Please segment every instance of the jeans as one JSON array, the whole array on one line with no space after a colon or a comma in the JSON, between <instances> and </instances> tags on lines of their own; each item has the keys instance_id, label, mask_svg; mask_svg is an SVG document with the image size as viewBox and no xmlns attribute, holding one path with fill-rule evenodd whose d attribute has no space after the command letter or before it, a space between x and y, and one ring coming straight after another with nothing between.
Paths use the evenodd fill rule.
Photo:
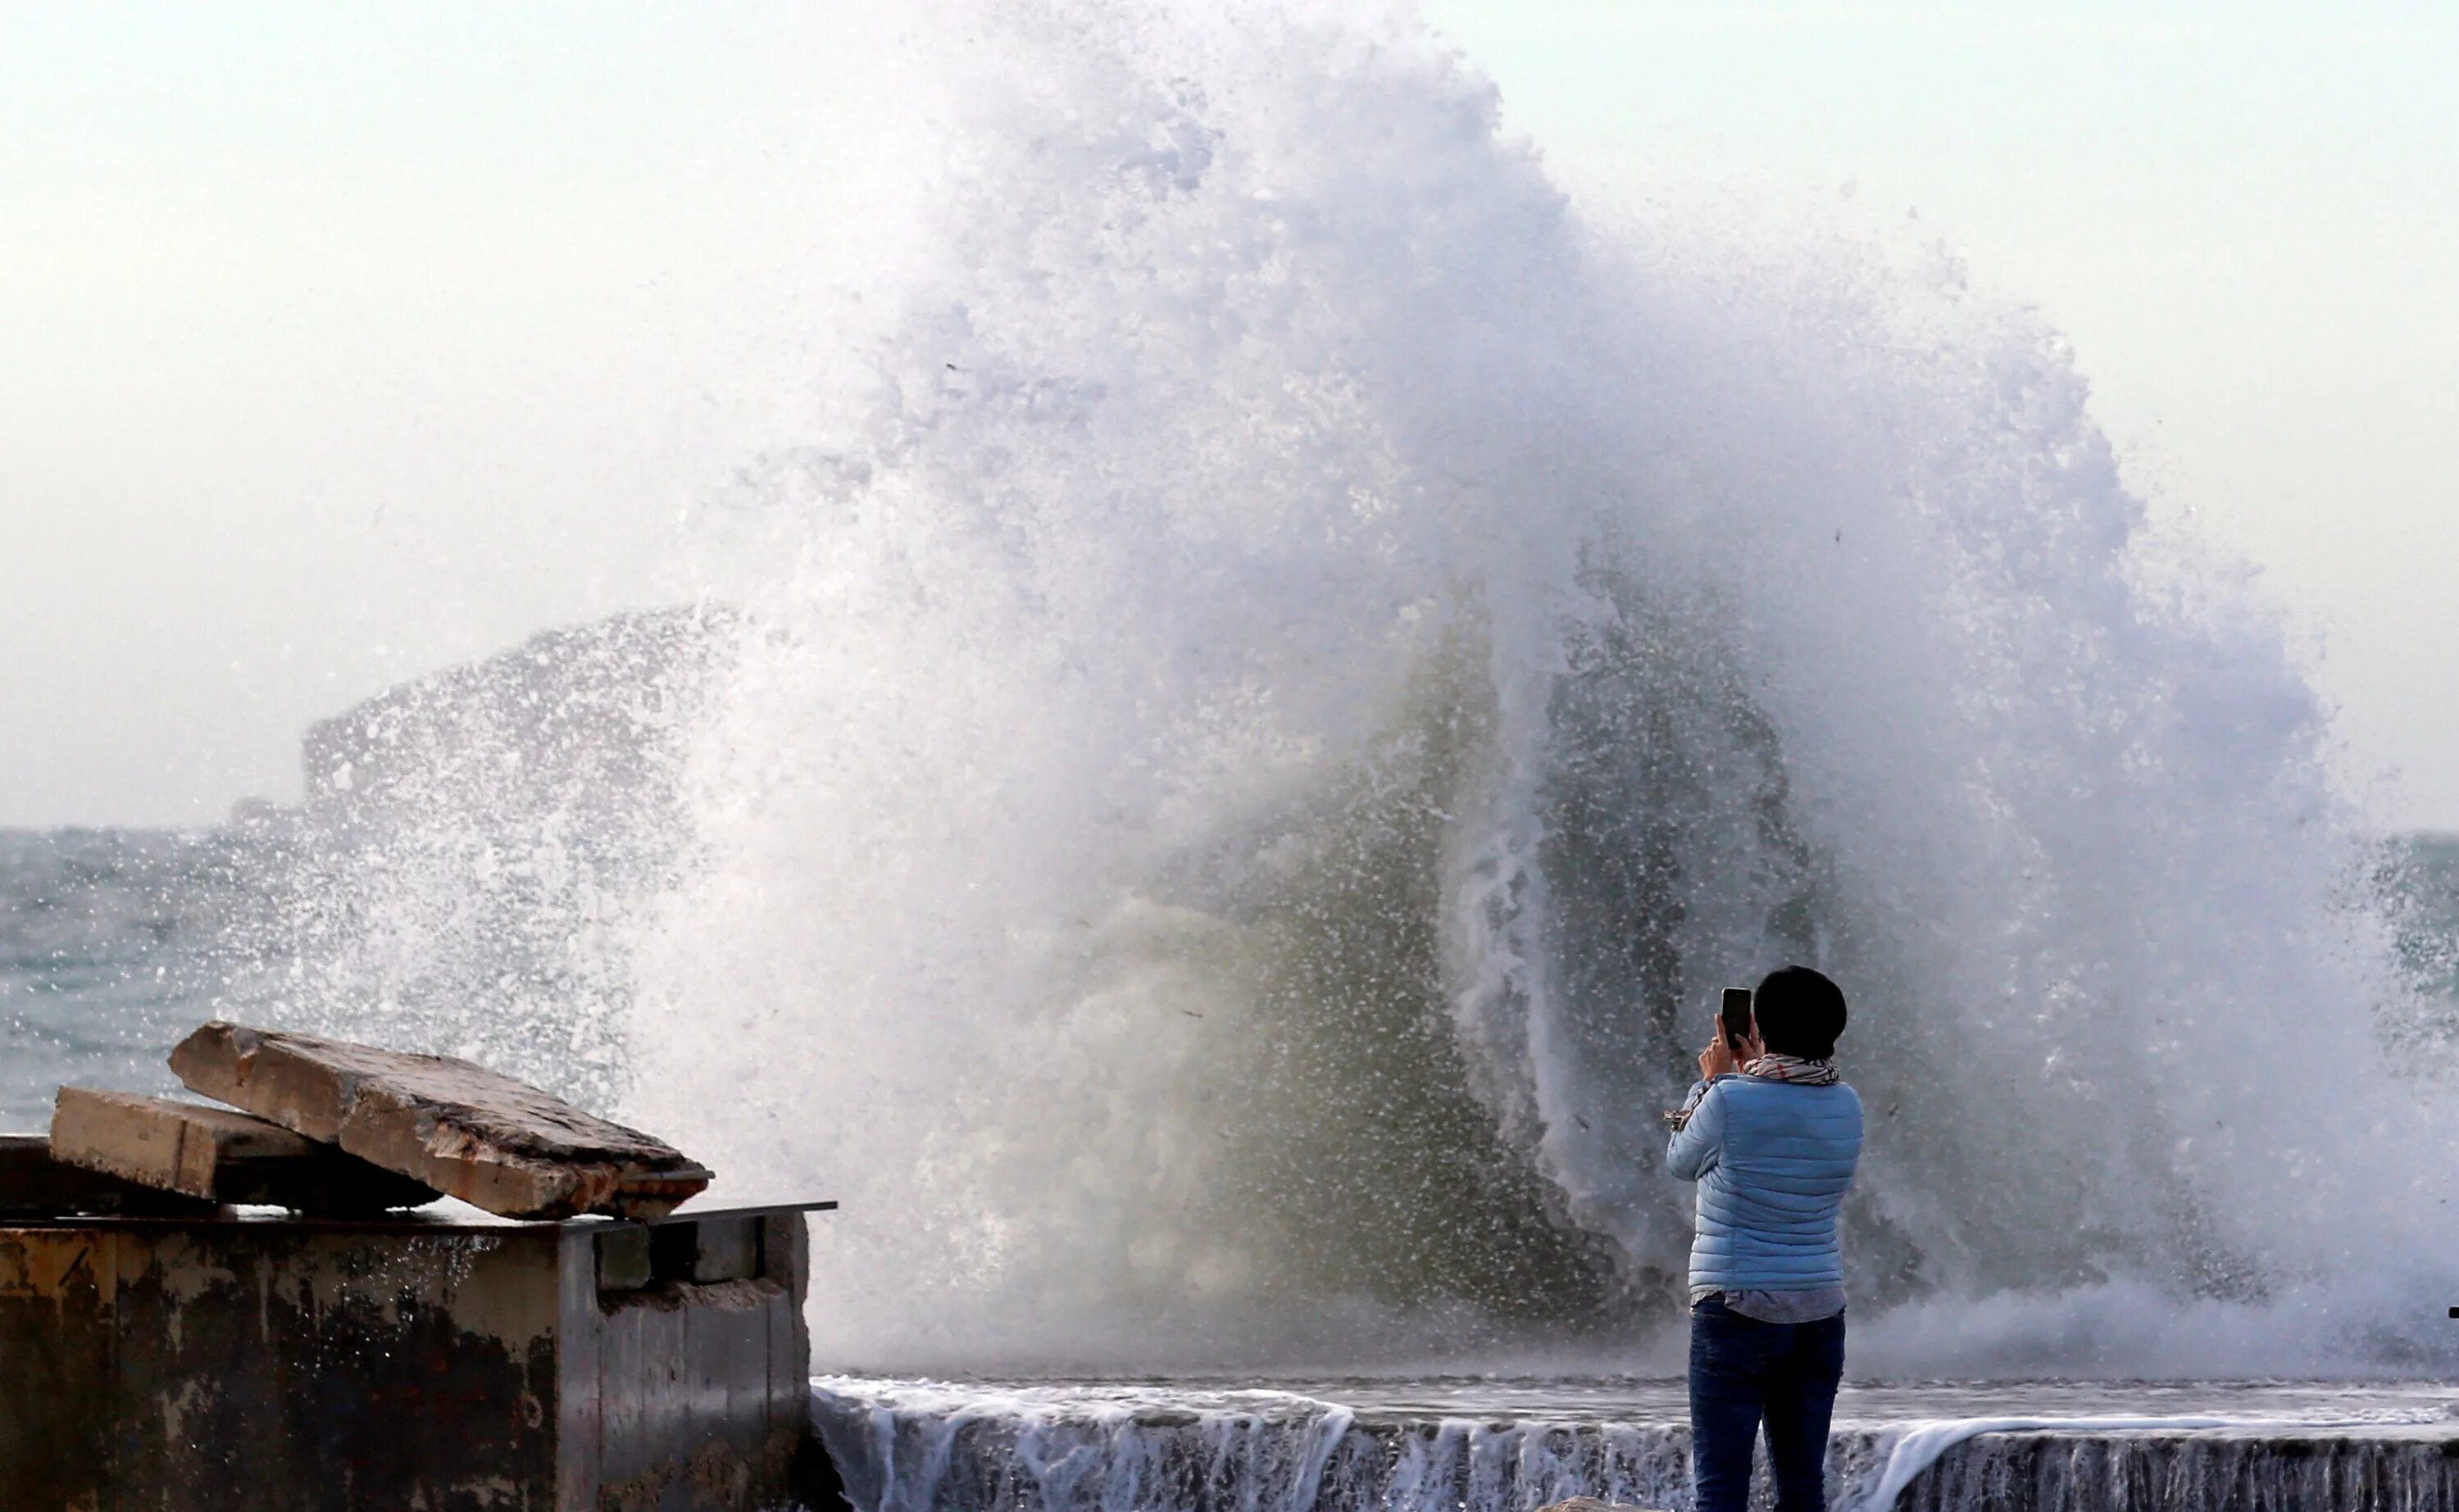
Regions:
<instances>
[{"instance_id":1,"label":"jeans","mask_svg":"<svg viewBox=\"0 0 2459 1512\"><path fill-rule=\"evenodd\" d=\"M1842 1369L1845 1328L1843 1314L1809 1323L1773 1325L1729 1311L1721 1296L1709 1296L1692 1308L1689 1380L1695 1512L1744 1512L1749 1495L1754 1442L1764 1418L1778 1512L1824 1512L1823 1464L1833 1405Z\"/></svg>"}]
</instances>

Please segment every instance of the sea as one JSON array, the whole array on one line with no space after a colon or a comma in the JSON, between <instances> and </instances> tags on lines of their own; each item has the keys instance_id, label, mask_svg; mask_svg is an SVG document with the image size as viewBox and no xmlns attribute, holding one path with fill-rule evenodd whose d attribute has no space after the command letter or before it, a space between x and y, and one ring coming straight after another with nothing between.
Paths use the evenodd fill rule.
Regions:
<instances>
[{"instance_id":1,"label":"sea","mask_svg":"<svg viewBox=\"0 0 2459 1512\"><path fill-rule=\"evenodd\" d=\"M177 1086L164 1062L170 1047L198 1022L234 1012L229 989L241 953L261 960L279 954L283 942L266 934L279 858L236 830L95 830L0 832L0 1127L35 1133L47 1128L53 1094L63 1083L164 1093Z\"/></svg>"}]
</instances>

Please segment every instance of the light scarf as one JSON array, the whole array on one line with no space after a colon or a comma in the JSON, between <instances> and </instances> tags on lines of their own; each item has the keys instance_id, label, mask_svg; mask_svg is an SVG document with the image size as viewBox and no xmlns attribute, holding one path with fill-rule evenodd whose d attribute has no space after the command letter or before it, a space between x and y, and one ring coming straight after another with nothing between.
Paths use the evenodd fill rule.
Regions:
<instances>
[{"instance_id":1,"label":"light scarf","mask_svg":"<svg viewBox=\"0 0 2459 1512\"><path fill-rule=\"evenodd\" d=\"M1832 1058L1815 1060L1770 1052L1754 1059L1741 1068L1741 1074L1757 1079L1805 1085L1831 1085L1840 1082L1840 1075Z\"/></svg>"}]
</instances>

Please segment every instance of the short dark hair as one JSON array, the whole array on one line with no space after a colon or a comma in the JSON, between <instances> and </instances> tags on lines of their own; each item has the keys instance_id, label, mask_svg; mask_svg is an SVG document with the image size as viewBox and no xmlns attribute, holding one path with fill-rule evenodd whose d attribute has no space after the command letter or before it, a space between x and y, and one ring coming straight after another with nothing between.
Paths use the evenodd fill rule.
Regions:
<instances>
[{"instance_id":1,"label":"short dark hair","mask_svg":"<svg viewBox=\"0 0 2459 1512\"><path fill-rule=\"evenodd\" d=\"M1815 1060L1831 1058L1849 1016L1844 996L1835 982L1815 969L1788 964L1769 974L1758 983L1753 997L1753 1014L1764 1048L1770 1052Z\"/></svg>"}]
</instances>

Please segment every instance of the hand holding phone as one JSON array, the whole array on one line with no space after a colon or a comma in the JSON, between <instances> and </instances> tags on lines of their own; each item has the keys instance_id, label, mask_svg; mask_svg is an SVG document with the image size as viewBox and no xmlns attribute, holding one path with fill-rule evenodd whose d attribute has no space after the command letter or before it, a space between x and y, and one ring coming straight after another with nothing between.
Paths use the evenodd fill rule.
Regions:
<instances>
[{"instance_id":1,"label":"hand holding phone","mask_svg":"<svg viewBox=\"0 0 2459 1512\"><path fill-rule=\"evenodd\" d=\"M1748 989L1724 989L1718 1015L1716 1034L1698 1059L1700 1078L1705 1082L1738 1070L1746 1058L1757 1050L1751 1006L1752 995Z\"/></svg>"},{"instance_id":2,"label":"hand holding phone","mask_svg":"<svg viewBox=\"0 0 2459 1512\"><path fill-rule=\"evenodd\" d=\"M1755 1040L1751 989L1730 987L1723 990L1719 1017L1719 1022L1724 1040L1738 1057L1745 1043Z\"/></svg>"}]
</instances>

